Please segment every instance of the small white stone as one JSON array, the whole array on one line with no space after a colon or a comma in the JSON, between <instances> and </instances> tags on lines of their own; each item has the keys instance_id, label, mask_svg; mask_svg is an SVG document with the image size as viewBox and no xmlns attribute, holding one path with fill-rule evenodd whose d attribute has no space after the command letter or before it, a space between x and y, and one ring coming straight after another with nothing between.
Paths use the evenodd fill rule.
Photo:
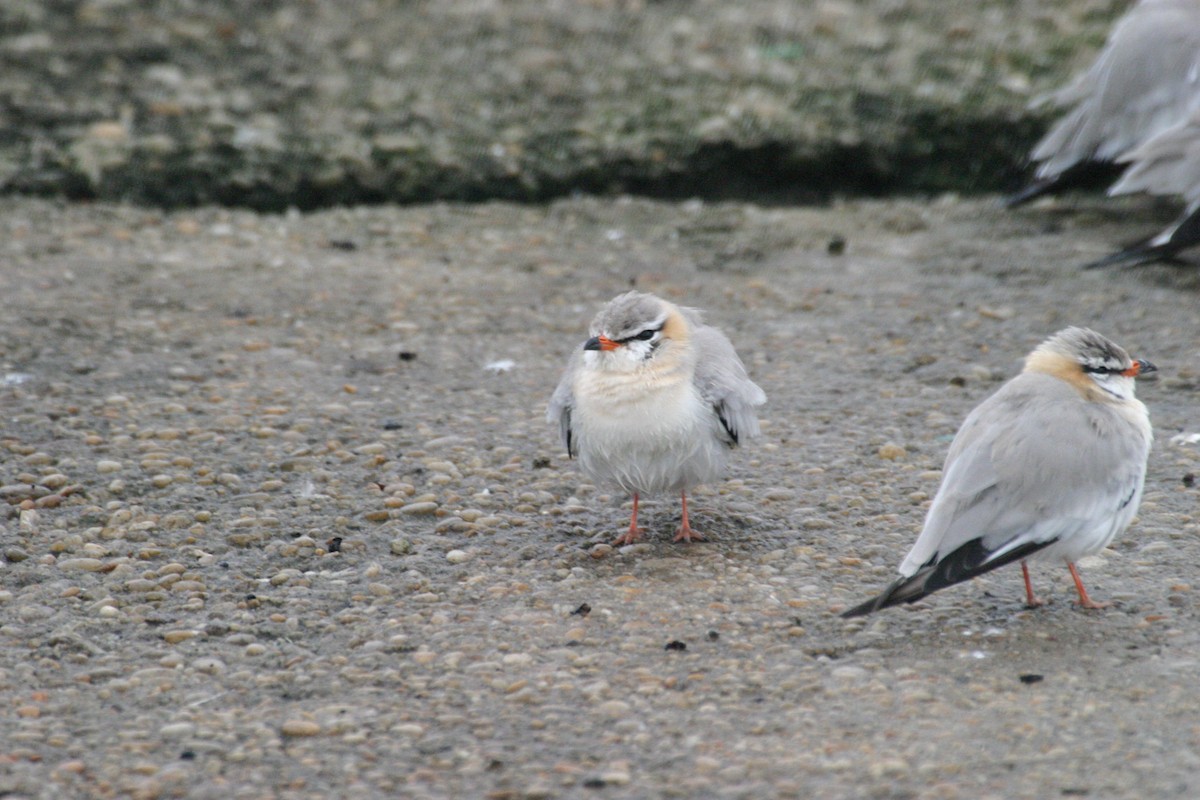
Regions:
<instances>
[{"instance_id":1,"label":"small white stone","mask_svg":"<svg viewBox=\"0 0 1200 800\"><path fill-rule=\"evenodd\" d=\"M501 374L512 370L516 365L514 360L510 359L500 359L486 364L484 369L495 374Z\"/></svg>"},{"instance_id":2,"label":"small white stone","mask_svg":"<svg viewBox=\"0 0 1200 800\"><path fill-rule=\"evenodd\" d=\"M610 700L599 704L595 710L605 717L614 718L619 718L627 716L630 710L629 704L623 701L617 700Z\"/></svg>"},{"instance_id":3,"label":"small white stone","mask_svg":"<svg viewBox=\"0 0 1200 800\"><path fill-rule=\"evenodd\" d=\"M159 734L165 738L182 738L193 735L195 728L195 724L188 722L177 722L173 723L169 723L160 727Z\"/></svg>"},{"instance_id":4,"label":"small white stone","mask_svg":"<svg viewBox=\"0 0 1200 800\"><path fill-rule=\"evenodd\" d=\"M457 549L447 552L446 557L447 561L454 564L464 563L470 559L471 555L465 551Z\"/></svg>"},{"instance_id":5,"label":"small white stone","mask_svg":"<svg viewBox=\"0 0 1200 800\"><path fill-rule=\"evenodd\" d=\"M199 672L209 674L218 674L224 672L226 668L225 663L220 659L215 657L207 656L196 659L192 664L192 668Z\"/></svg>"}]
</instances>

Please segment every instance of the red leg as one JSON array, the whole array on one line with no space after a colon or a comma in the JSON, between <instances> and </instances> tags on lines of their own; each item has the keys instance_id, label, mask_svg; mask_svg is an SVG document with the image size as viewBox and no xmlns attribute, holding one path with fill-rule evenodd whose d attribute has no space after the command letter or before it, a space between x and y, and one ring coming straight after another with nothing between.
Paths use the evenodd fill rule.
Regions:
<instances>
[{"instance_id":1,"label":"red leg","mask_svg":"<svg viewBox=\"0 0 1200 800\"><path fill-rule=\"evenodd\" d=\"M1035 608L1043 605L1047 602L1037 597L1034 593L1026 561L1022 560L1021 565L1027 597L1026 608Z\"/></svg>"},{"instance_id":2,"label":"red leg","mask_svg":"<svg viewBox=\"0 0 1200 800\"><path fill-rule=\"evenodd\" d=\"M686 492L681 492L682 508L682 523L673 540L675 542L681 541L690 542L693 540L703 540L704 537L698 532L692 529L689 523L687 505Z\"/></svg>"},{"instance_id":3,"label":"red leg","mask_svg":"<svg viewBox=\"0 0 1200 800\"><path fill-rule=\"evenodd\" d=\"M632 544L639 538L642 531L637 525L637 521L639 501L639 495L635 492L633 495L633 507L631 521L628 531L617 538L614 542L615 545L619 545Z\"/></svg>"},{"instance_id":4,"label":"red leg","mask_svg":"<svg viewBox=\"0 0 1200 800\"><path fill-rule=\"evenodd\" d=\"M1073 578L1079 597L1079 606L1088 609L1105 609L1113 604L1110 602L1095 602L1090 599L1078 573L1074 564L1069 562L1067 566Z\"/></svg>"}]
</instances>

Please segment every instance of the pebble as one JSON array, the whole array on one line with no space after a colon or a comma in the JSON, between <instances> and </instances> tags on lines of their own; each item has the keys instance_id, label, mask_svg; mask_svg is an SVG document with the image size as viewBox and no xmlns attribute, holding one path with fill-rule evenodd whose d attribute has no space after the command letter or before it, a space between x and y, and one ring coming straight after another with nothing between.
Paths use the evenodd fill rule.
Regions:
<instances>
[{"instance_id":1,"label":"pebble","mask_svg":"<svg viewBox=\"0 0 1200 800\"><path fill-rule=\"evenodd\" d=\"M16 503L23 499L36 498L44 495L45 491L42 490L37 486L31 483L15 483L0 486L0 502Z\"/></svg>"},{"instance_id":2,"label":"pebble","mask_svg":"<svg viewBox=\"0 0 1200 800\"><path fill-rule=\"evenodd\" d=\"M268 580L272 586L280 586L296 578L300 577L301 573L298 569L292 568L288 568L279 571Z\"/></svg>"},{"instance_id":3,"label":"pebble","mask_svg":"<svg viewBox=\"0 0 1200 800\"><path fill-rule=\"evenodd\" d=\"M226 671L226 665L221 659L211 656L206 656L197 659L191 663L192 668L199 672L207 674L218 674Z\"/></svg>"},{"instance_id":4,"label":"pebble","mask_svg":"<svg viewBox=\"0 0 1200 800\"><path fill-rule=\"evenodd\" d=\"M854 665L841 665L833 668L830 672L831 677L844 681L860 681L869 678L870 674L865 668Z\"/></svg>"},{"instance_id":5,"label":"pebble","mask_svg":"<svg viewBox=\"0 0 1200 800\"><path fill-rule=\"evenodd\" d=\"M113 460L101 460L96 463L96 469L98 473L105 474L112 473L120 471L123 468L121 462Z\"/></svg>"},{"instance_id":6,"label":"pebble","mask_svg":"<svg viewBox=\"0 0 1200 800\"><path fill-rule=\"evenodd\" d=\"M161 726L159 730L159 735L169 739L191 737L195 732L196 727L194 723L188 722L175 722Z\"/></svg>"},{"instance_id":7,"label":"pebble","mask_svg":"<svg viewBox=\"0 0 1200 800\"><path fill-rule=\"evenodd\" d=\"M399 510L401 514L416 515L435 514L439 507L436 502L428 501L424 502L415 502L402 506Z\"/></svg>"},{"instance_id":8,"label":"pebble","mask_svg":"<svg viewBox=\"0 0 1200 800\"><path fill-rule=\"evenodd\" d=\"M624 701L618 700L610 700L599 704L596 708L596 711L603 716L615 719L621 718L627 716L630 711L630 705Z\"/></svg>"},{"instance_id":9,"label":"pebble","mask_svg":"<svg viewBox=\"0 0 1200 800\"><path fill-rule=\"evenodd\" d=\"M42 477L36 483L51 489L59 489L68 484L68 478L64 475L60 473L53 473Z\"/></svg>"},{"instance_id":10,"label":"pebble","mask_svg":"<svg viewBox=\"0 0 1200 800\"><path fill-rule=\"evenodd\" d=\"M883 459L888 460L897 460L906 456L907 452L904 447L892 443L888 443L880 447L878 451L878 456Z\"/></svg>"},{"instance_id":11,"label":"pebble","mask_svg":"<svg viewBox=\"0 0 1200 800\"><path fill-rule=\"evenodd\" d=\"M910 769L908 764L903 759L897 758L883 758L872 762L868 766L868 772L873 778L879 779L886 777L897 777L902 776L908 773Z\"/></svg>"},{"instance_id":12,"label":"pebble","mask_svg":"<svg viewBox=\"0 0 1200 800\"><path fill-rule=\"evenodd\" d=\"M61 571L78 571L95 572L101 570L105 566L104 562L96 558L81 557L58 560L57 565Z\"/></svg>"},{"instance_id":13,"label":"pebble","mask_svg":"<svg viewBox=\"0 0 1200 800\"><path fill-rule=\"evenodd\" d=\"M297 719L292 719L284 722L281 726L280 731L284 736L293 737L304 737L315 736L321 732L321 728L319 724L311 720Z\"/></svg>"},{"instance_id":14,"label":"pebble","mask_svg":"<svg viewBox=\"0 0 1200 800\"><path fill-rule=\"evenodd\" d=\"M446 553L446 560L453 564L459 564L470 560L471 556L467 551L456 549Z\"/></svg>"},{"instance_id":15,"label":"pebble","mask_svg":"<svg viewBox=\"0 0 1200 800\"><path fill-rule=\"evenodd\" d=\"M600 779L607 785L625 786L631 782L631 773L627 770L611 770L601 773Z\"/></svg>"},{"instance_id":16,"label":"pebble","mask_svg":"<svg viewBox=\"0 0 1200 800\"><path fill-rule=\"evenodd\" d=\"M419 664L425 665L433 663L437 659L437 655L435 652L427 650L418 650L412 654L412 660Z\"/></svg>"}]
</instances>

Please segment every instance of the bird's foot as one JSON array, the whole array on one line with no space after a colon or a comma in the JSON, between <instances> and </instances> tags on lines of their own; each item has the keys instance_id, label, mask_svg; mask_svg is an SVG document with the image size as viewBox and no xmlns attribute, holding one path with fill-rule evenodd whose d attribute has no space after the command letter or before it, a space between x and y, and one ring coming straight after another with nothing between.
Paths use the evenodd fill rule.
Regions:
<instances>
[{"instance_id":1,"label":"bird's foot","mask_svg":"<svg viewBox=\"0 0 1200 800\"><path fill-rule=\"evenodd\" d=\"M1048 605L1048 601L1033 595L1029 595L1024 605L1024 608L1029 609L1035 609L1043 606Z\"/></svg>"},{"instance_id":2,"label":"bird's foot","mask_svg":"<svg viewBox=\"0 0 1200 800\"><path fill-rule=\"evenodd\" d=\"M690 525L681 525L672 541L677 542L705 541L705 537L699 532L691 528Z\"/></svg>"},{"instance_id":3,"label":"bird's foot","mask_svg":"<svg viewBox=\"0 0 1200 800\"><path fill-rule=\"evenodd\" d=\"M1073 579L1079 599L1077 604L1080 608L1097 610L1104 609L1112 605L1112 602L1098 602L1091 600L1082 582L1074 563L1068 561L1067 565Z\"/></svg>"},{"instance_id":4,"label":"bird's foot","mask_svg":"<svg viewBox=\"0 0 1200 800\"><path fill-rule=\"evenodd\" d=\"M613 545L619 546L632 544L639 540L644 530L643 528L630 525L629 529L614 540Z\"/></svg>"}]
</instances>

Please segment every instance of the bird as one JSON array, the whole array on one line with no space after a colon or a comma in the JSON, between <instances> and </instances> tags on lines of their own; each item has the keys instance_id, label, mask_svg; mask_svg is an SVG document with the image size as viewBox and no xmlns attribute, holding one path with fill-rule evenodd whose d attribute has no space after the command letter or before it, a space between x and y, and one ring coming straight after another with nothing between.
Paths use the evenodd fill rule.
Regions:
<instances>
[{"instance_id":1,"label":"bird","mask_svg":"<svg viewBox=\"0 0 1200 800\"><path fill-rule=\"evenodd\" d=\"M1028 607L1042 605L1033 590L1026 561L1031 557L1064 559L1073 578L1081 607L1094 610L1109 605L1091 600L1074 564L1080 557L1101 551L1129 525L1140 504L1153 436L1148 411L1135 396L1135 378L1157 371L1152 362L1133 358L1117 344L1088 328L1068 327L1047 338L1026 357L1024 369L969 414L955 436L946 457L941 484L929 508L921 534L899 567L899 577L877 596L841 614L853 618L901 603L912 603L936 591L1020 560Z\"/></svg>"},{"instance_id":2,"label":"bird","mask_svg":"<svg viewBox=\"0 0 1200 800\"><path fill-rule=\"evenodd\" d=\"M703 322L701 311L676 305L650 293L630 291L613 298L592 320L587 341L575 349L547 407L547 421L559 426L569 457L577 457L582 473L595 482L613 485L632 495L633 507L630 525L613 543L620 545L636 543L642 532L637 523L640 496L668 492L680 494L683 520L673 541L704 539L689 523L687 492L697 485L711 482L723 474L729 452L741 442L761 434L755 408L766 402L765 392L750 379L730 340L718 329Z\"/></svg>"},{"instance_id":3,"label":"bird","mask_svg":"<svg viewBox=\"0 0 1200 800\"><path fill-rule=\"evenodd\" d=\"M1150 262L1174 258L1179 252L1200 243L1200 109L1186 119L1163 131L1122 157L1128 167L1121 177L1108 191L1109 196L1141 192L1156 195L1182 196L1187 203L1184 212L1163 231L1085 266L1090 269L1113 266L1131 267Z\"/></svg>"},{"instance_id":4,"label":"bird","mask_svg":"<svg viewBox=\"0 0 1200 800\"><path fill-rule=\"evenodd\" d=\"M1200 0L1141 0L1116 22L1105 45L1090 67L1061 89L1033 100L1032 109L1048 105L1067 110L1034 147L1030 160L1038 164L1033 182L1003 201L1007 207L1017 206L1044 194L1079 185L1111 180L1121 174L1125 155L1200 109Z\"/></svg>"}]
</instances>

